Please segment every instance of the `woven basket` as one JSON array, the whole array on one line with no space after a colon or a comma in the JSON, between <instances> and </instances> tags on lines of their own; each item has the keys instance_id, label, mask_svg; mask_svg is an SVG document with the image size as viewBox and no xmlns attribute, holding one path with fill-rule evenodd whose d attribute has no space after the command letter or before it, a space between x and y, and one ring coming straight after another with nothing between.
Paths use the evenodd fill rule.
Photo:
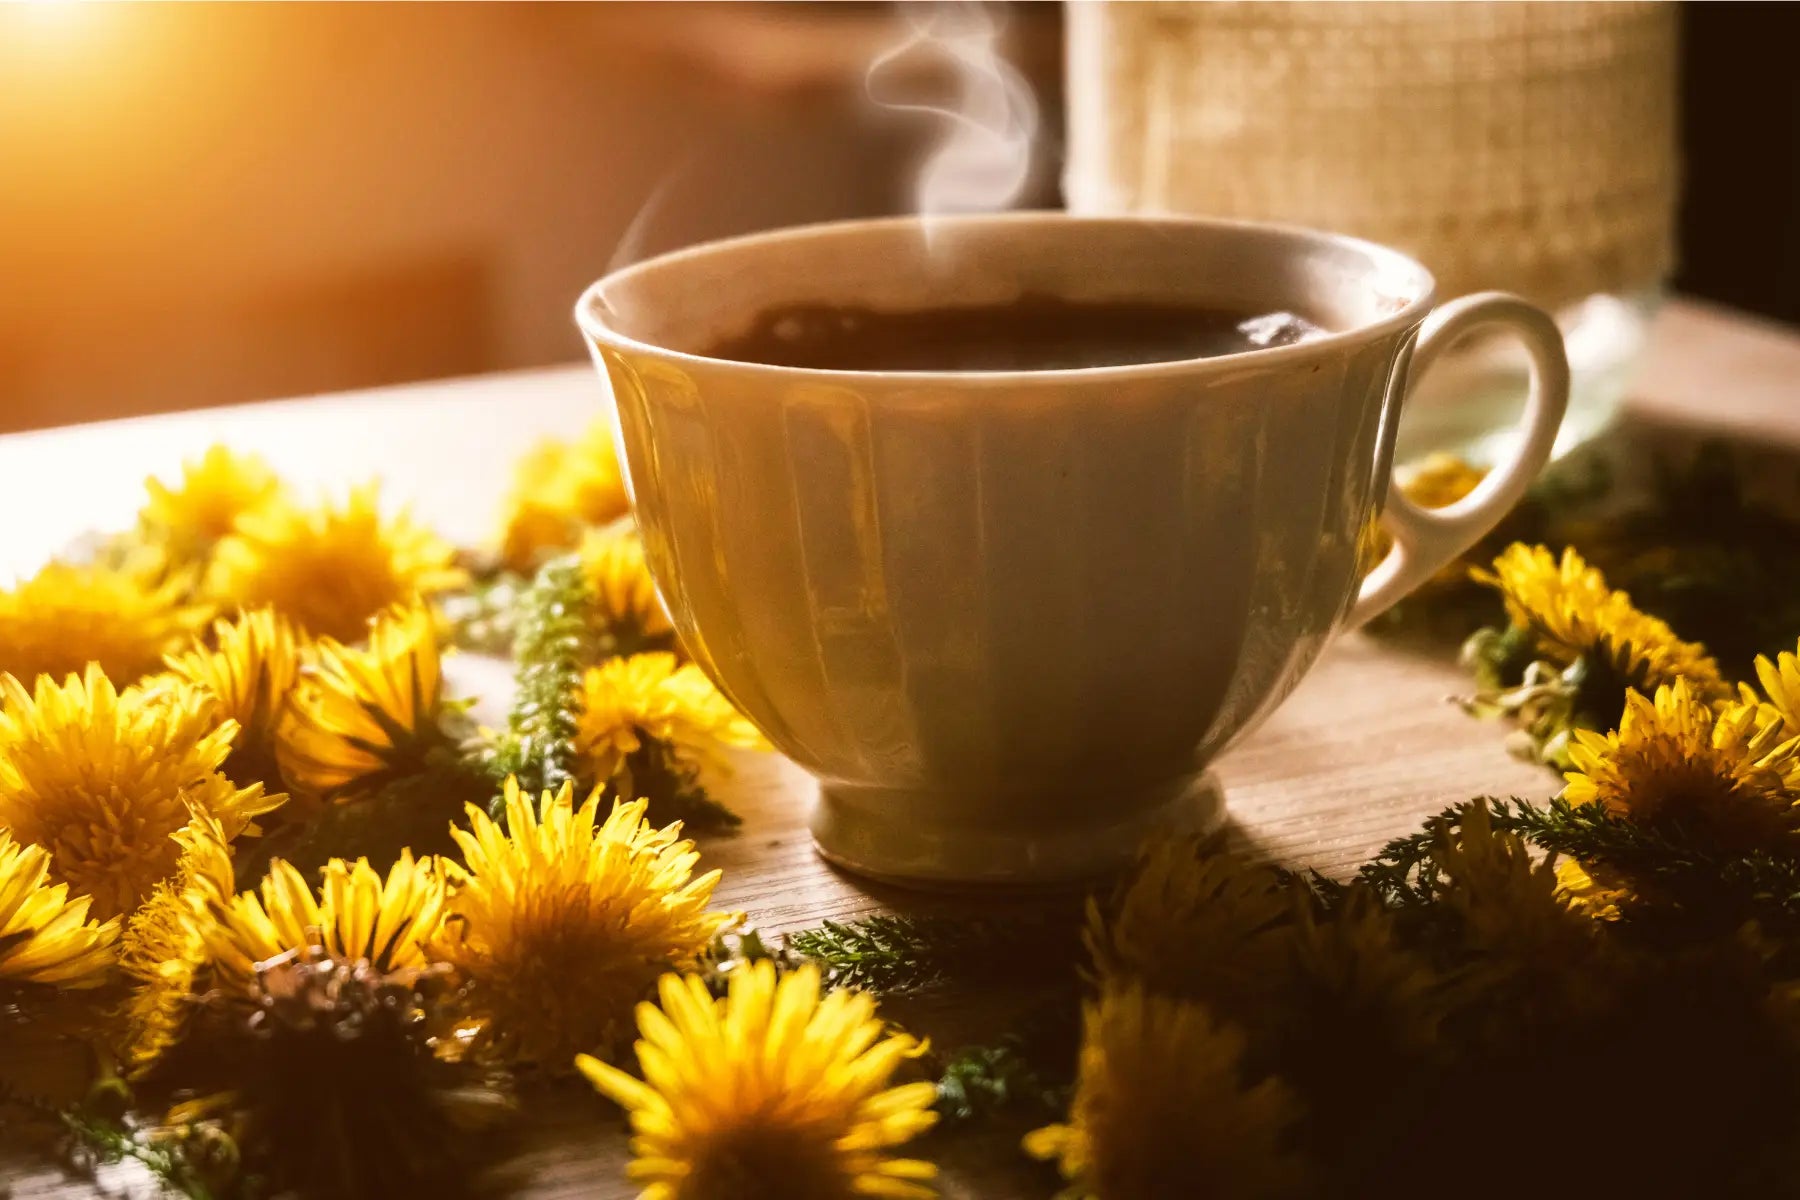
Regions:
<instances>
[{"instance_id":1,"label":"woven basket","mask_svg":"<svg viewBox=\"0 0 1800 1200\"><path fill-rule=\"evenodd\" d=\"M1407 250L1434 269L1444 297L1489 287L1516 291L1550 307L1596 293L1618 293L1658 283L1672 266L1672 222L1678 172L1675 142L1676 5L1660 3L1102 3L1069 5L1069 206L1076 211L1169 211L1295 222L1357 234Z\"/></svg>"}]
</instances>

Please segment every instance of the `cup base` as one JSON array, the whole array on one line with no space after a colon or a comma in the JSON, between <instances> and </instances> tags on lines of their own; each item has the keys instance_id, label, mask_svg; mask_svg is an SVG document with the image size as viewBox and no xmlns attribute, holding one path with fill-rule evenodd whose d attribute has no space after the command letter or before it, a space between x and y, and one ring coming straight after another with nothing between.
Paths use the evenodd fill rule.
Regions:
<instances>
[{"instance_id":1,"label":"cup base","mask_svg":"<svg viewBox=\"0 0 1800 1200\"><path fill-rule=\"evenodd\" d=\"M908 792L822 786L810 820L816 852L837 868L884 883L935 891L1054 888L1089 882L1124 870L1151 833L1207 834L1222 826L1225 815L1224 795L1215 775L1209 771L1160 784L1133 796L1116 798L1107 811L1079 824L1065 819L1036 826L933 822L919 818L919 804L908 804ZM922 806L942 812L942 802Z\"/></svg>"}]
</instances>

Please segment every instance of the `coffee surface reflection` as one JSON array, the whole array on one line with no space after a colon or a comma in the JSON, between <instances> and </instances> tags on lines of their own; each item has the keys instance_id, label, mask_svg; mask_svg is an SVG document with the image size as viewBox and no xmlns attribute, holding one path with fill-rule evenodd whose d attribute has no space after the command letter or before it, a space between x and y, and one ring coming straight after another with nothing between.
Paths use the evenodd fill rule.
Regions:
<instances>
[{"instance_id":1,"label":"coffee surface reflection","mask_svg":"<svg viewBox=\"0 0 1800 1200\"><path fill-rule=\"evenodd\" d=\"M1031 371L1124 366L1205 358L1286 344L1325 332L1294 313L1257 314L1192 305L1150 301L1078 301L1043 295L1028 295L1004 304L893 311L834 305L793 306L764 311L745 333L714 343L704 352L710 357L788 367L859 371Z\"/></svg>"}]
</instances>

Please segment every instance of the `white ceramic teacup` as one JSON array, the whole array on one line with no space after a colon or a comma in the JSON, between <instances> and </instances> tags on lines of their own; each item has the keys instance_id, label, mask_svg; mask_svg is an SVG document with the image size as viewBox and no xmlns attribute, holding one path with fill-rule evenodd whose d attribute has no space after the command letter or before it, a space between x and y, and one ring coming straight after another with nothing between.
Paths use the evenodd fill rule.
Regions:
<instances>
[{"instance_id":1,"label":"white ceramic teacup","mask_svg":"<svg viewBox=\"0 0 1800 1200\"><path fill-rule=\"evenodd\" d=\"M1096 218L1029 213L937 219L928 246L915 217L819 225L707 244L643 262L603 278L582 298L577 316L615 399L620 447L653 574L688 651L771 742L822 781L812 829L825 857L861 873L922 884L1046 882L1088 876L1122 864L1153 828L1216 821L1221 807L1205 766L1292 690L1332 637L1391 604L1492 528L1546 461L1567 400L1567 360L1552 320L1521 300L1490 292L1434 307L1430 274L1403 254L1355 239L1298 229L1195 219ZM1334 332L1299 344L1194 360L1092 369L989 372L852 372L751 364L706 357L705 350L769 309L810 302L900 310L1006 301L1025 292L1066 298L1182 301L1242 312L1299 311ZM1467 330L1507 325L1530 352L1534 373L1517 454L1450 509L1423 511L1389 488L1392 443L1407 382ZM1364 578L1359 534L1377 511L1396 548Z\"/></svg>"}]
</instances>

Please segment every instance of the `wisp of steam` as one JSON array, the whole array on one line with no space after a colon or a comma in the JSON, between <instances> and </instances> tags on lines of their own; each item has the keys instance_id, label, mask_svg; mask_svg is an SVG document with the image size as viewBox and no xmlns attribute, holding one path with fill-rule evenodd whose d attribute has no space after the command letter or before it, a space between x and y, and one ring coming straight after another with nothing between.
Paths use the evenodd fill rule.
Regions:
<instances>
[{"instance_id":1,"label":"wisp of steam","mask_svg":"<svg viewBox=\"0 0 1800 1200\"><path fill-rule=\"evenodd\" d=\"M690 151L676 165L665 172L647 197L640 205L621 236L603 274L607 274L635 262L642 256L650 224L676 189L677 184L683 182L701 160L699 151Z\"/></svg>"},{"instance_id":2,"label":"wisp of steam","mask_svg":"<svg viewBox=\"0 0 1800 1200\"><path fill-rule=\"evenodd\" d=\"M868 95L876 104L893 111L929 114L943 119L946 131L921 168L914 202L929 240L933 217L950 213L998 211L1014 204L1028 181L1039 114L1031 86L999 52L1005 24L1000 6L968 0L953 2L899 4L911 31L902 42L876 58L865 76ZM899 61L917 54L940 61L954 72L954 108L894 94Z\"/></svg>"},{"instance_id":3,"label":"wisp of steam","mask_svg":"<svg viewBox=\"0 0 1800 1200\"><path fill-rule=\"evenodd\" d=\"M901 41L875 58L864 75L867 94L874 103L893 112L924 114L938 119L945 131L920 169L915 189L915 210L921 215L928 244L934 215L1002 210L1013 206L1028 182L1039 123L1038 108L1030 84L999 52L1006 26L1003 4L971 0L902 1L895 6L904 16L908 32ZM629 223L605 269L607 274L641 258L649 225L673 193L708 156L696 149L664 175ZM921 97L904 95L910 79L931 78L946 70L950 76L952 104L931 103ZM909 65L934 71L903 70L903 60L915 60Z\"/></svg>"}]
</instances>

